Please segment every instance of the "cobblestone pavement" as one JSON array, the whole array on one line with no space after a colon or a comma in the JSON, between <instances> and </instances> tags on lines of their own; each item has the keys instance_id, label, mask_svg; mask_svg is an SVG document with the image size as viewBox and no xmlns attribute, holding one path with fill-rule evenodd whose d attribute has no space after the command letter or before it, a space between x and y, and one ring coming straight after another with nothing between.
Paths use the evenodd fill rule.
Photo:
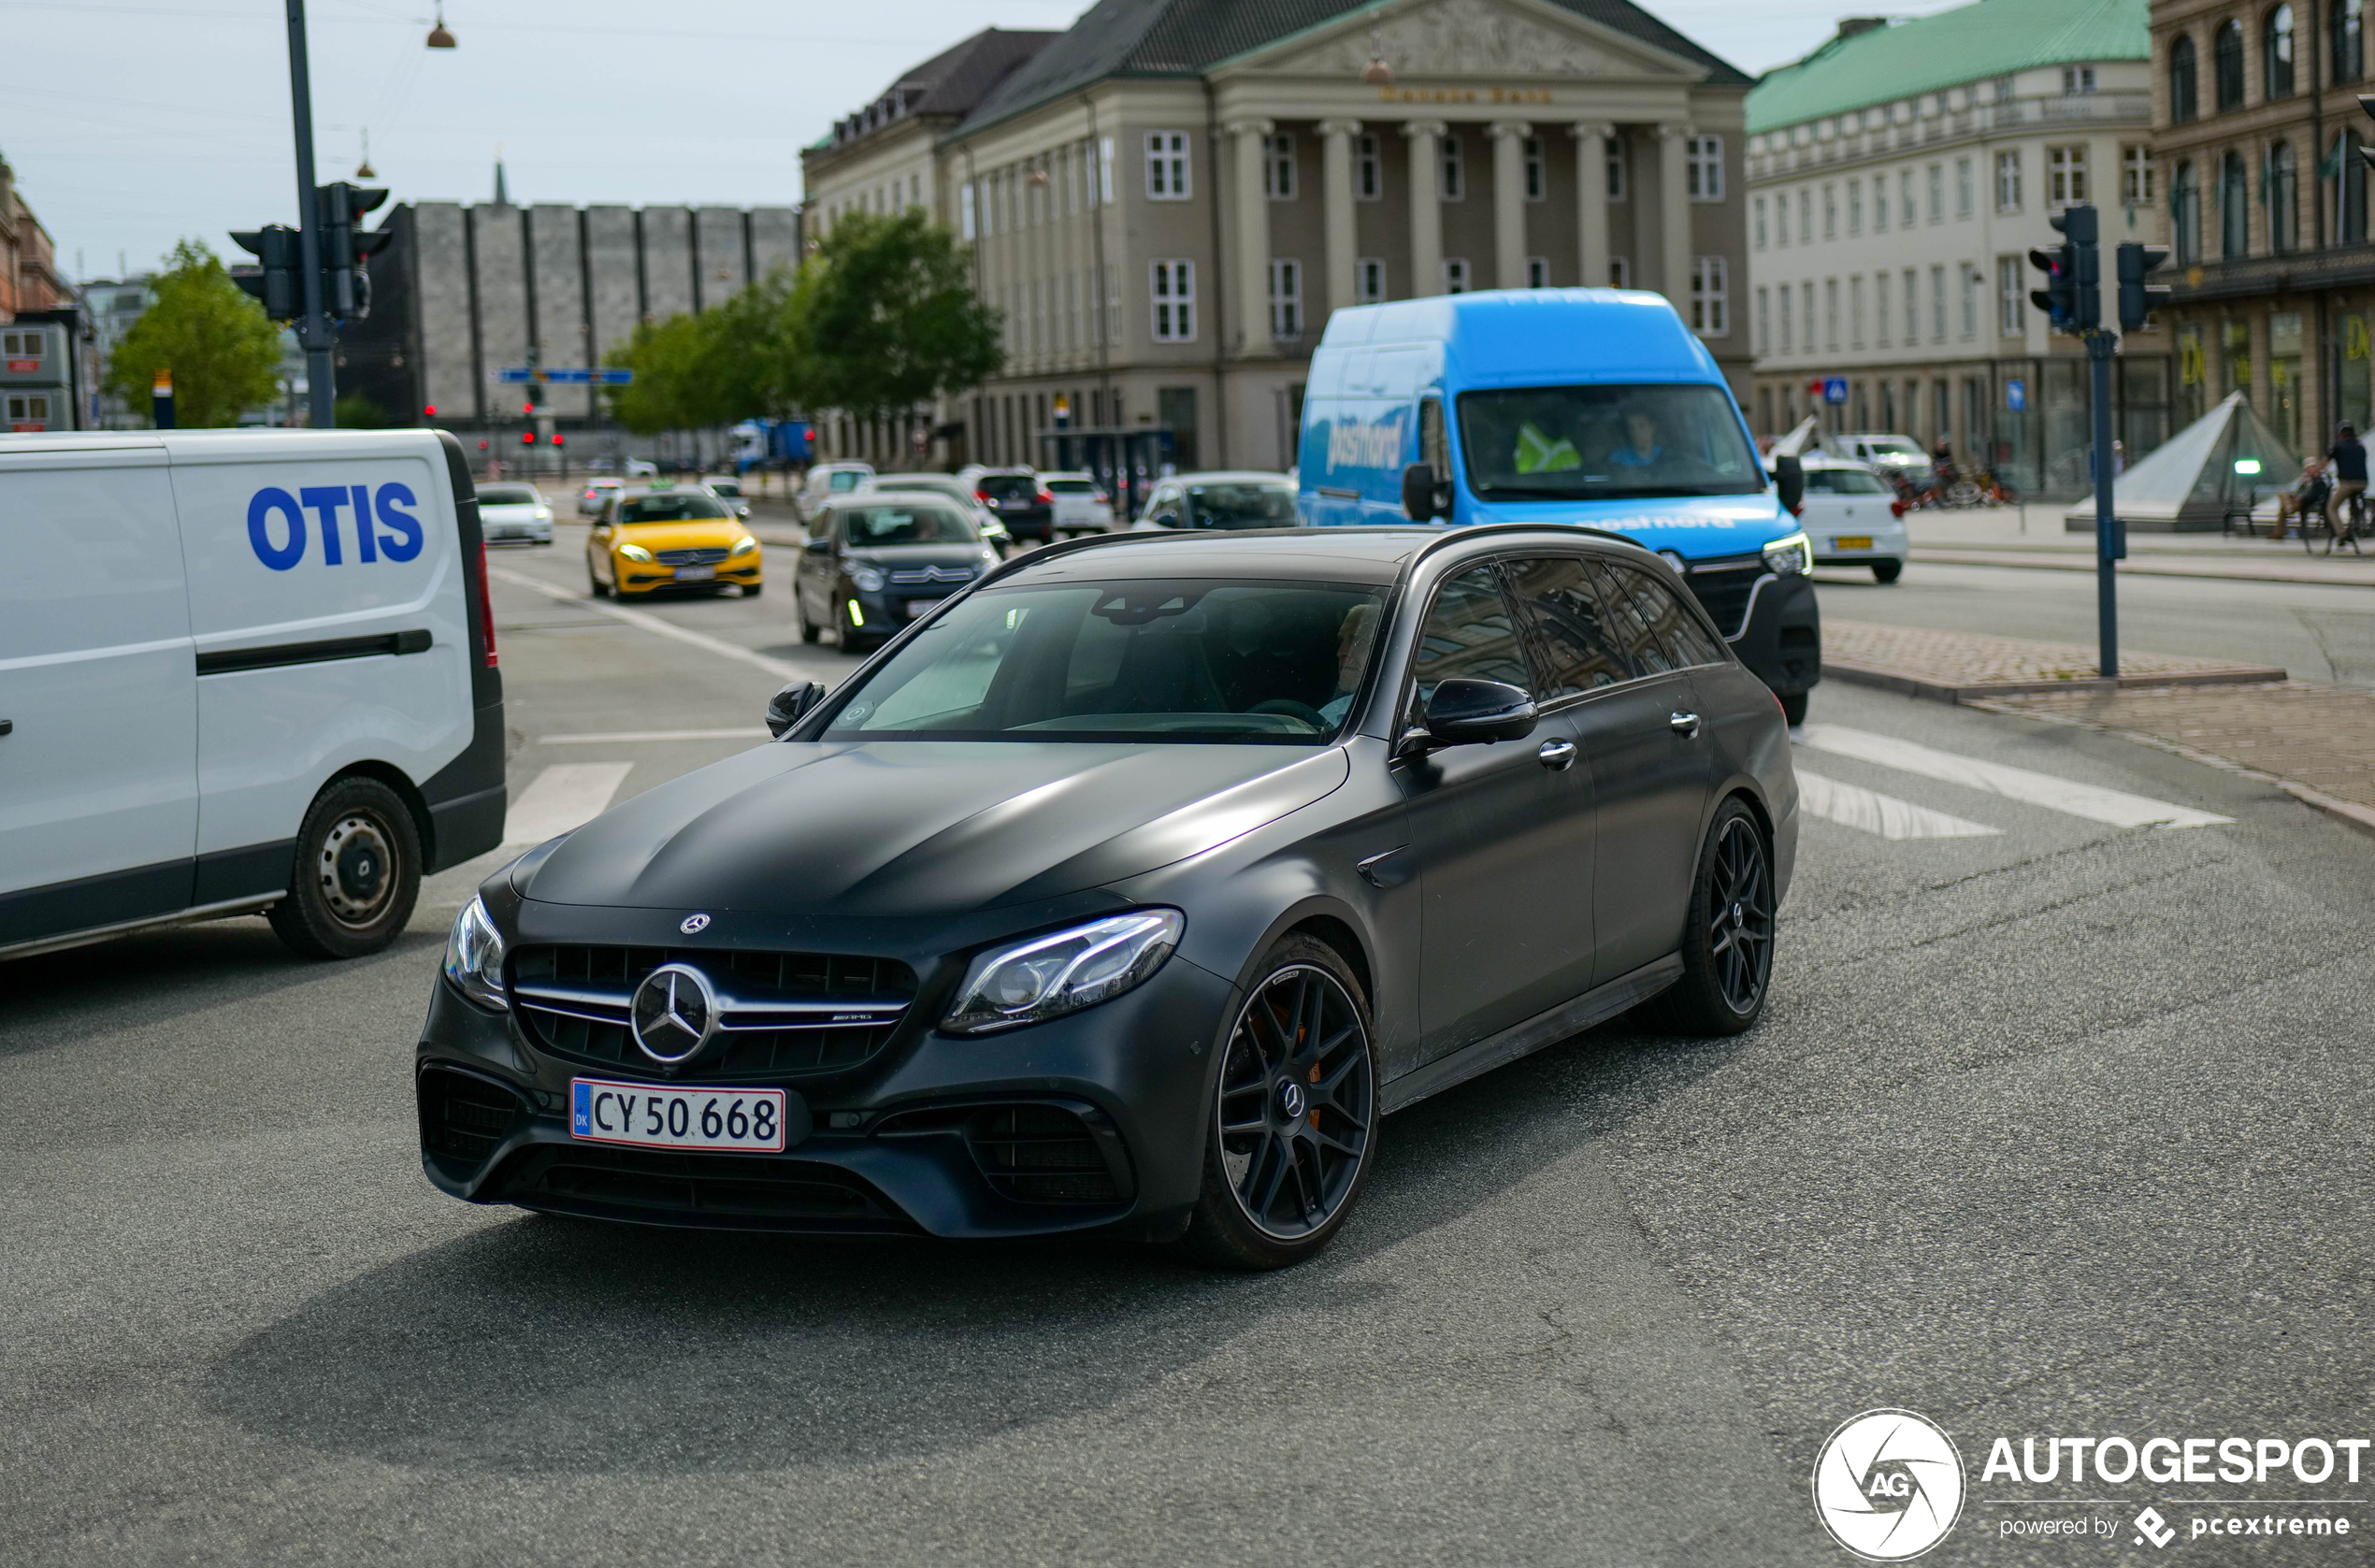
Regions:
<instances>
[{"instance_id":1,"label":"cobblestone pavement","mask_svg":"<svg viewBox=\"0 0 2375 1568\"><path fill-rule=\"evenodd\" d=\"M1973 633L1858 622L1825 616L1822 630L1826 666L1844 661L1958 685L2022 682L2094 680L2097 673L2097 650L2092 646L2021 640ZM2238 661L2122 651L2122 675L2187 675L2235 668Z\"/></svg>"}]
</instances>

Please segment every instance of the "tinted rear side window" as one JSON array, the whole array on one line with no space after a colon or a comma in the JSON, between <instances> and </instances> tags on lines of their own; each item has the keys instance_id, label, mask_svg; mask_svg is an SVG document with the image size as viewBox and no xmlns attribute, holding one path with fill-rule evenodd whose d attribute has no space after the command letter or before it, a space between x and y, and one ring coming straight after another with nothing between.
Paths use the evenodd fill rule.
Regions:
<instances>
[{"instance_id":1,"label":"tinted rear side window","mask_svg":"<svg viewBox=\"0 0 2375 1568\"><path fill-rule=\"evenodd\" d=\"M1441 680L1455 678L1495 680L1533 691L1534 679L1517 631L1516 622L1492 567L1476 567L1444 583L1420 631L1413 669L1418 702L1425 704Z\"/></svg>"},{"instance_id":2,"label":"tinted rear side window","mask_svg":"<svg viewBox=\"0 0 2375 1568\"><path fill-rule=\"evenodd\" d=\"M1894 494L1893 490L1875 474L1860 469L1828 468L1816 468L1805 469L1806 489L1810 493L1878 496Z\"/></svg>"},{"instance_id":3,"label":"tinted rear side window","mask_svg":"<svg viewBox=\"0 0 2375 1568\"><path fill-rule=\"evenodd\" d=\"M1515 560L1508 564L1510 584L1539 637L1539 650L1547 661L1537 699L1549 700L1616 684L1633 678L1630 663L1608 631L1602 592L1594 583L1590 562L1579 556L1547 556Z\"/></svg>"},{"instance_id":4,"label":"tinted rear side window","mask_svg":"<svg viewBox=\"0 0 2375 1568\"><path fill-rule=\"evenodd\" d=\"M1610 627L1640 674L1646 676L1692 666L1721 662L1722 655L1680 599L1677 587L1648 571L1625 565L1594 563L1607 594Z\"/></svg>"},{"instance_id":5,"label":"tinted rear side window","mask_svg":"<svg viewBox=\"0 0 2375 1568\"><path fill-rule=\"evenodd\" d=\"M1029 499L1035 497L1039 487L1035 478L1029 476L1008 475L986 475L979 481L977 488L982 493L1000 500Z\"/></svg>"}]
</instances>

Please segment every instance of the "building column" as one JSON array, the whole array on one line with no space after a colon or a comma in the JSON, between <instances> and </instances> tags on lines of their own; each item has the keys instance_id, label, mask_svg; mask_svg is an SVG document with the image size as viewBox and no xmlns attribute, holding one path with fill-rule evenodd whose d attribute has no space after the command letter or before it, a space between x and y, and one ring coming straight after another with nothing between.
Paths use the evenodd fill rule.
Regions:
<instances>
[{"instance_id":1,"label":"building column","mask_svg":"<svg viewBox=\"0 0 2375 1568\"><path fill-rule=\"evenodd\" d=\"M1359 120L1334 119L1320 122L1317 129L1321 139L1324 264L1321 325L1324 329L1326 313L1358 304L1356 265L1358 249L1352 167L1352 139L1362 128Z\"/></svg>"},{"instance_id":2,"label":"building column","mask_svg":"<svg viewBox=\"0 0 2375 1568\"><path fill-rule=\"evenodd\" d=\"M1504 290L1526 287L1525 243L1524 140L1533 134L1531 124L1522 121L1496 121L1487 127L1493 148L1493 212L1496 259L1496 285Z\"/></svg>"},{"instance_id":3,"label":"building column","mask_svg":"<svg viewBox=\"0 0 2375 1568\"><path fill-rule=\"evenodd\" d=\"M1687 321L1690 306L1691 271L1692 256L1691 210L1688 194L1687 153L1694 131L1685 124L1668 123L1657 126L1662 243L1660 289Z\"/></svg>"},{"instance_id":4,"label":"building column","mask_svg":"<svg viewBox=\"0 0 2375 1568\"><path fill-rule=\"evenodd\" d=\"M1410 175L1412 298L1433 295L1442 293L1442 228L1439 183L1441 178L1439 139L1448 129L1442 121L1413 121L1401 127L1408 144Z\"/></svg>"},{"instance_id":5,"label":"building column","mask_svg":"<svg viewBox=\"0 0 2375 1568\"><path fill-rule=\"evenodd\" d=\"M1616 135L1616 126L1606 122L1581 122L1569 127L1576 143L1577 165L1577 228L1579 281L1583 286L1601 287L1610 283L1610 261L1606 165L1609 146Z\"/></svg>"},{"instance_id":6,"label":"building column","mask_svg":"<svg viewBox=\"0 0 2375 1568\"><path fill-rule=\"evenodd\" d=\"M1242 356L1272 352L1269 309L1270 224L1263 165L1268 138L1274 130L1274 121L1262 119L1231 122L1224 128L1234 140L1234 165L1237 237L1234 274L1231 285L1237 310L1238 352Z\"/></svg>"}]
</instances>

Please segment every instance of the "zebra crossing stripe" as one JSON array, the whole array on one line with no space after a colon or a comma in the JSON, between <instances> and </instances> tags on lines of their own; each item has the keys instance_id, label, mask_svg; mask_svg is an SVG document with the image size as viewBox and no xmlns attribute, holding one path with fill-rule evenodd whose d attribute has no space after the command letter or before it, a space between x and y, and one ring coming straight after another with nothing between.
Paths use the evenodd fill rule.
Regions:
<instances>
[{"instance_id":1,"label":"zebra crossing stripe","mask_svg":"<svg viewBox=\"0 0 2375 1568\"><path fill-rule=\"evenodd\" d=\"M1801 770L1796 771L1802 807L1811 814L1890 840L1960 838L1998 835L2001 829L1926 808L1900 798Z\"/></svg>"},{"instance_id":2,"label":"zebra crossing stripe","mask_svg":"<svg viewBox=\"0 0 2375 1568\"><path fill-rule=\"evenodd\" d=\"M1891 736L1827 724L1807 724L1798 739L1802 746L1951 784L2116 827L2195 827L2229 823L2232 818L2120 791L2080 784L2044 773L1943 751Z\"/></svg>"}]
</instances>

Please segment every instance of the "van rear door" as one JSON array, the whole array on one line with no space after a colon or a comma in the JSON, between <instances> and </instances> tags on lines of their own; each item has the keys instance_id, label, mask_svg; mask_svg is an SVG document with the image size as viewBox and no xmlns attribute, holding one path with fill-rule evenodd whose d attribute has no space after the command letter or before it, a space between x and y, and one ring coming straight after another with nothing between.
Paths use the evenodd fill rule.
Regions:
<instances>
[{"instance_id":1,"label":"van rear door","mask_svg":"<svg viewBox=\"0 0 2375 1568\"><path fill-rule=\"evenodd\" d=\"M0 453L0 945L175 913L190 905L197 812L195 774L196 700L188 595L165 450L153 438L100 439L97 447L24 446Z\"/></svg>"}]
</instances>

